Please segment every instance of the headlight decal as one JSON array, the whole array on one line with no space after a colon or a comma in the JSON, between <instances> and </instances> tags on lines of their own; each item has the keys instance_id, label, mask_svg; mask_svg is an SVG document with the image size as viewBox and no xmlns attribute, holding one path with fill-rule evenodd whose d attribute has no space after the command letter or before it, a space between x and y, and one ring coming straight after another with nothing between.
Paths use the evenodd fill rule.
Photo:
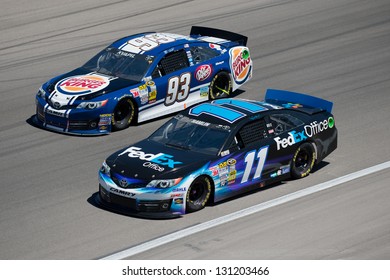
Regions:
<instances>
[{"instance_id":1,"label":"headlight decal","mask_svg":"<svg viewBox=\"0 0 390 280\"><path fill-rule=\"evenodd\" d=\"M45 98L46 93L42 86L38 89L37 95L38 97Z\"/></svg>"},{"instance_id":2,"label":"headlight decal","mask_svg":"<svg viewBox=\"0 0 390 280\"><path fill-rule=\"evenodd\" d=\"M110 168L106 162L107 161L103 161L102 166L100 170L102 172L109 176L110 176Z\"/></svg>"},{"instance_id":3,"label":"headlight decal","mask_svg":"<svg viewBox=\"0 0 390 280\"><path fill-rule=\"evenodd\" d=\"M170 188L179 184L182 179L183 178L177 178L177 179L159 180L154 180L150 182L147 186L148 187L150 187L164 189Z\"/></svg>"},{"instance_id":4,"label":"headlight decal","mask_svg":"<svg viewBox=\"0 0 390 280\"><path fill-rule=\"evenodd\" d=\"M79 109L88 109L90 110L97 109L106 105L108 101L108 99L105 99L107 100L92 102L82 102L76 107Z\"/></svg>"}]
</instances>

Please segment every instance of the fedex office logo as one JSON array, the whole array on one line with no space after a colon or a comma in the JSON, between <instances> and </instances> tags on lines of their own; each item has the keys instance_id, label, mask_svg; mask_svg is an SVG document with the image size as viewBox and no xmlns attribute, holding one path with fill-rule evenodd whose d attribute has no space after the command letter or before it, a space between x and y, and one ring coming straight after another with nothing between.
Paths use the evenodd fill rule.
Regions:
<instances>
[{"instance_id":1,"label":"fedex office logo","mask_svg":"<svg viewBox=\"0 0 390 280\"><path fill-rule=\"evenodd\" d=\"M315 121L310 123L310 125L306 125L304 126L304 130L300 132L292 131L288 133L290 135L286 138L282 139L279 137L274 138L274 139L277 144L277 151L281 148L285 148L294 144L300 142L304 140L308 137L312 137L317 134L321 133L329 128L330 129L334 127L335 123L333 117L329 117L329 118L324 120L320 122Z\"/></svg>"},{"instance_id":2,"label":"fedex office logo","mask_svg":"<svg viewBox=\"0 0 390 280\"><path fill-rule=\"evenodd\" d=\"M280 137L273 138L277 144L277 150L280 150L280 148L285 148L294 144L302 141L308 138L307 137L305 134L305 132L304 130L300 132L292 131L288 133L290 135L286 138L281 139Z\"/></svg>"},{"instance_id":3,"label":"fedex office logo","mask_svg":"<svg viewBox=\"0 0 390 280\"><path fill-rule=\"evenodd\" d=\"M172 160L173 156L168 154L163 153L153 154L147 154L143 152L141 148L131 146L117 156L120 156L127 153L128 153L128 157L133 158L138 158L141 160L143 160L155 163L160 165L167 166L170 168L174 168L176 163L177 164L182 164L182 162Z\"/></svg>"}]
</instances>

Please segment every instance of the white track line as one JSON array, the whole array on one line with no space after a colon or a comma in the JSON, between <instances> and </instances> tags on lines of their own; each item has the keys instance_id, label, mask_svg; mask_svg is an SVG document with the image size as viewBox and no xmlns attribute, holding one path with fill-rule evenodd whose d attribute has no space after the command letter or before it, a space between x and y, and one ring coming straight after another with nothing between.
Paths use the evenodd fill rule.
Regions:
<instances>
[{"instance_id":1,"label":"white track line","mask_svg":"<svg viewBox=\"0 0 390 280\"><path fill-rule=\"evenodd\" d=\"M328 181L287 195L238 211L212 220L163 236L141 244L124 250L107 256L100 259L105 260L114 260L123 259L146 251L193 234L221 225L246 216L265 210L269 208L283 204L323 190L328 189L346 182L380 171L390 167L390 161L388 161L383 163Z\"/></svg>"}]
</instances>

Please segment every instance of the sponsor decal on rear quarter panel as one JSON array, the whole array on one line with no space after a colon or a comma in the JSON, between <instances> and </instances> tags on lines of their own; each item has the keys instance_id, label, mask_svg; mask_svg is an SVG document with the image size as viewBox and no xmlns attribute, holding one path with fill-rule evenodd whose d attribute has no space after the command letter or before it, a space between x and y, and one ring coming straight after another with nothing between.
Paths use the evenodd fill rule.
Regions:
<instances>
[{"instance_id":1,"label":"sponsor decal on rear quarter panel","mask_svg":"<svg viewBox=\"0 0 390 280\"><path fill-rule=\"evenodd\" d=\"M247 79L250 74L251 66L251 58L248 49L243 47L238 47L230 50L231 62L232 72L234 79L237 83L242 83Z\"/></svg>"},{"instance_id":2,"label":"sponsor decal on rear quarter panel","mask_svg":"<svg viewBox=\"0 0 390 280\"><path fill-rule=\"evenodd\" d=\"M205 64L198 67L195 72L195 78L199 81L203 81L207 79L211 76L212 72L212 68L211 65L209 65Z\"/></svg>"}]
</instances>

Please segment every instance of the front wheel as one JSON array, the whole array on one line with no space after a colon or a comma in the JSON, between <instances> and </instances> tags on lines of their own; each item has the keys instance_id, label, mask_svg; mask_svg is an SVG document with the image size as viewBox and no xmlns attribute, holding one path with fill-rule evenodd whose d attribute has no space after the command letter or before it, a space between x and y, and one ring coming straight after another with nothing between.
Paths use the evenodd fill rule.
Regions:
<instances>
[{"instance_id":1,"label":"front wheel","mask_svg":"<svg viewBox=\"0 0 390 280\"><path fill-rule=\"evenodd\" d=\"M210 84L209 91L209 98L212 100L226 97L231 93L232 89L232 84L231 79L229 73L225 72L221 72L217 74L216 74Z\"/></svg>"},{"instance_id":2,"label":"front wheel","mask_svg":"<svg viewBox=\"0 0 390 280\"><path fill-rule=\"evenodd\" d=\"M186 201L186 212L188 213L192 212L197 211L205 207L206 203L207 203L211 193L211 183L209 178L205 176L201 176L201 177L196 178L192 183L187 192Z\"/></svg>"},{"instance_id":3,"label":"front wheel","mask_svg":"<svg viewBox=\"0 0 390 280\"><path fill-rule=\"evenodd\" d=\"M315 150L312 144L308 143L303 143L296 151L294 154L293 159L291 165L291 176L294 178L302 178L308 176L311 171L314 165L316 156L315 155Z\"/></svg>"},{"instance_id":4,"label":"front wheel","mask_svg":"<svg viewBox=\"0 0 390 280\"><path fill-rule=\"evenodd\" d=\"M114 129L117 130L121 130L126 128L130 125L134 118L135 114L135 109L134 102L130 99L124 99L119 101L114 110L112 120L112 124Z\"/></svg>"}]
</instances>

